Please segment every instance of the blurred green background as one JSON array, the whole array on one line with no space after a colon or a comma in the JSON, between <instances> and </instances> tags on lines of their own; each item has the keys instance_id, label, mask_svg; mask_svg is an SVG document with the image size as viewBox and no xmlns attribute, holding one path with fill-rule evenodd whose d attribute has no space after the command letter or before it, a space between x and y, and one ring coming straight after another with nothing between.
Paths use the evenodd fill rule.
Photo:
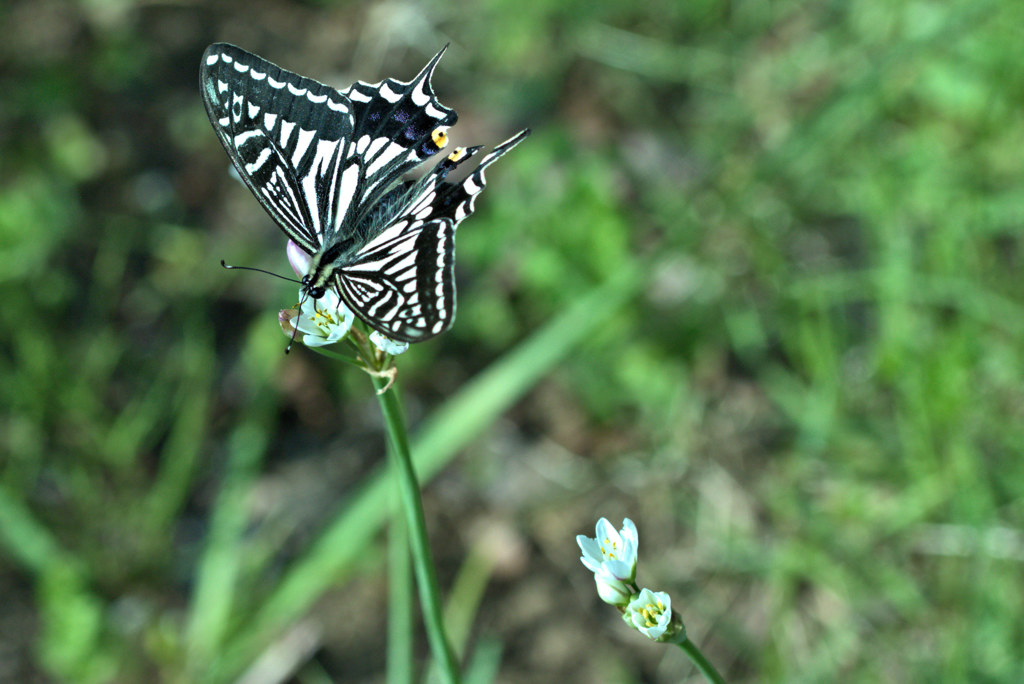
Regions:
<instances>
[{"instance_id":1,"label":"blurred green background","mask_svg":"<svg viewBox=\"0 0 1024 684\"><path fill-rule=\"evenodd\" d=\"M528 124L534 135L488 173L490 185L458 237L459 316L452 331L401 356L400 376L426 487L426 505L443 587L456 596L452 618L480 672L498 669L503 682L675 682L699 677L679 651L647 643L599 601L573 541L601 516L633 518L641 531L639 583L670 592L693 638L731 682L1024 682L1024 317L1021 226L1024 221L1024 5L1014 0L681 1L556 0L334 3L7 0L0 8L0 646L0 680L7 682L383 682L385 625L383 431L368 379L299 347L286 357L276 311L295 302L295 287L255 274L222 271L218 260L288 272L282 236L247 190L227 175L229 163L204 114L197 86L199 58L208 43L225 39L331 85L412 76L446 41L453 43L433 80L440 99L460 112L453 144L497 143Z\"/></svg>"}]
</instances>

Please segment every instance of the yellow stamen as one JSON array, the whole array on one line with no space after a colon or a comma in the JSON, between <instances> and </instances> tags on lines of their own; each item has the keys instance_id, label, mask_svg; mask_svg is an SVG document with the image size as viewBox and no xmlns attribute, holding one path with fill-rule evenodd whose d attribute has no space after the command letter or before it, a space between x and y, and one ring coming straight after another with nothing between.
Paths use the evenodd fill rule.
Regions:
<instances>
[{"instance_id":1,"label":"yellow stamen","mask_svg":"<svg viewBox=\"0 0 1024 684\"><path fill-rule=\"evenodd\" d=\"M334 316L326 310L318 308L315 308L313 314L313 323L319 326L332 325L336 323Z\"/></svg>"}]
</instances>

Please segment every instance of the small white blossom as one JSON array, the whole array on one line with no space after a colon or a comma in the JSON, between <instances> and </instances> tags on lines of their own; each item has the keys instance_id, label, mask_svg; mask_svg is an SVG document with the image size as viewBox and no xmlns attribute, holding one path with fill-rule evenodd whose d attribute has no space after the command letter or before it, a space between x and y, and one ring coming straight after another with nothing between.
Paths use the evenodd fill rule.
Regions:
<instances>
[{"instance_id":1,"label":"small white blossom","mask_svg":"<svg viewBox=\"0 0 1024 684\"><path fill-rule=\"evenodd\" d=\"M370 341L382 351L393 356L403 353L409 349L409 342L396 341L389 338L377 331L373 331L369 336Z\"/></svg>"},{"instance_id":2,"label":"small white blossom","mask_svg":"<svg viewBox=\"0 0 1024 684\"><path fill-rule=\"evenodd\" d=\"M301 342L307 346L316 347L335 343L344 338L351 328L354 321L354 315L340 299L335 291L328 289L318 301L299 291L302 299L301 310L291 309L279 311L279 321L285 334L289 336L295 335L295 330L302 334Z\"/></svg>"},{"instance_id":3,"label":"small white blossom","mask_svg":"<svg viewBox=\"0 0 1024 684\"><path fill-rule=\"evenodd\" d=\"M595 539L580 535L576 538L582 552L581 561L587 568L596 573L603 567L609 575L619 580L632 582L635 578L638 548L638 534L634 523L628 518L624 518L622 530L617 531L607 519L603 517L597 522Z\"/></svg>"},{"instance_id":4,"label":"small white blossom","mask_svg":"<svg viewBox=\"0 0 1024 684\"><path fill-rule=\"evenodd\" d=\"M645 587L629 604L625 615L634 627L653 640L658 640L664 636L671 626L672 618L671 600L668 594L664 592L653 592Z\"/></svg>"},{"instance_id":5,"label":"small white blossom","mask_svg":"<svg viewBox=\"0 0 1024 684\"><path fill-rule=\"evenodd\" d=\"M637 563L638 535L634 523L629 519L624 519L622 531L617 531L607 519L602 517L596 525L596 538L589 538L583 535L577 535L577 542L582 551L581 562L593 572L597 590L601 599L607 603L622 606L628 604L632 595Z\"/></svg>"}]
</instances>

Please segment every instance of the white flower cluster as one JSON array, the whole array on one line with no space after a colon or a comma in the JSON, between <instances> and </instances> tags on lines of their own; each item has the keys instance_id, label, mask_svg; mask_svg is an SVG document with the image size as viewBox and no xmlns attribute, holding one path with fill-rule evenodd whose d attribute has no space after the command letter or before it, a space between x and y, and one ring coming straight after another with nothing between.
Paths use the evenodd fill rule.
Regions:
<instances>
[{"instance_id":1,"label":"white flower cluster","mask_svg":"<svg viewBox=\"0 0 1024 684\"><path fill-rule=\"evenodd\" d=\"M636 527L630 519L624 519L622 529L618 530L603 516L597 523L595 539L579 534L576 539L582 552L581 561L593 573L598 593L602 600L619 608L626 622L653 640L665 642L681 642L686 636L681 620L672 610L670 596L664 592L654 592L647 588L641 589L635 583L636 569L638 557L638 535Z\"/></svg>"},{"instance_id":2,"label":"white flower cluster","mask_svg":"<svg viewBox=\"0 0 1024 684\"><path fill-rule=\"evenodd\" d=\"M319 300L304 295L301 289L299 295L301 307L279 311L279 322L285 334L289 336L301 334L298 338L304 345L312 347L324 346L341 341L347 335L355 320L355 315L344 303L334 288L327 288ZM289 240L286 250L289 261L296 273L301 276L308 272L311 259L297 244ZM369 337L370 341L386 354L397 355L407 351L409 343L392 340L374 330Z\"/></svg>"}]
</instances>

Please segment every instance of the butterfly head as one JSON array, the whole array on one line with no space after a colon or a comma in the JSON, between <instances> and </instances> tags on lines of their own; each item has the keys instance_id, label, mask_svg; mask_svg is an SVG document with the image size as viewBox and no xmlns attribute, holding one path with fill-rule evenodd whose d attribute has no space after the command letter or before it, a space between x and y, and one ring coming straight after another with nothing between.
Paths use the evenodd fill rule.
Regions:
<instances>
[{"instance_id":1,"label":"butterfly head","mask_svg":"<svg viewBox=\"0 0 1024 684\"><path fill-rule=\"evenodd\" d=\"M326 286L313 284L310 274L302 277L301 282L304 292L310 297L317 300L322 298L326 292Z\"/></svg>"},{"instance_id":2,"label":"butterfly head","mask_svg":"<svg viewBox=\"0 0 1024 684\"><path fill-rule=\"evenodd\" d=\"M302 290L304 294L315 300L321 299L331 285L336 271L334 263L338 256L351 241L346 240L337 242L318 252L310 258L304 254L297 248L289 253L289 258L297 273L306 272L301 278Z\"/></svg>"}]
</instances>

